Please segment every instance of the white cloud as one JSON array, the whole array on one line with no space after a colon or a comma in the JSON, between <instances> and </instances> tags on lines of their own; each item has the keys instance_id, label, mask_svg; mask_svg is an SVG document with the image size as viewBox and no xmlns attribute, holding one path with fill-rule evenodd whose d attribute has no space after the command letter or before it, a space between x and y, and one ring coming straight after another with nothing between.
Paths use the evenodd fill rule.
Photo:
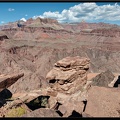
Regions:
<instances>
[{"instance_id":1,"label":"white cloud","mask_svg":"<svg viewBox=\"0 0 120 120\"><path fill-rule=\"evenodd\" d=\"M24 18L19 19L25 22L28 21Z\"/></svg>"},{"instance_id":2,"label":"white cloud","mask_svg":"<svg viewBox=\"0 0 120 120\"><path fill-rule=\"evenodd\" d=\"M9 12L16 10L12 8L9 8L8 11L11 11Z\"/></svg>"},{"instance_id":3,"label":"white cloud","mask_svg":"<svg viewBox=\"0 0 120 120\"><path fill-rule=\"evenodd\" d=\"M84 19L84 20L88 21L103 20L116 21L120 20L120 4L119 6L116 2L114 5L107 4L100 6L93 2L87 3L87 2L85 3L81 3L72 7L71 7L68 9L64 9L61 13L57 11L53 12L49 11L48 12L44 12L43 15L35 16L33 16L33 19L36 19L37 17L46 18L52 18L58 20L60 22L79 22Z\"/></svg>"},{"instance_id":4,"label":"white cloud","mask_svg":"<svg viewBox=\"0 0 120 120\"><path fill-rule=\"evenodd\" d=\"M29 16L27 14L24 16Z\"/></svg>"}]
</instances>

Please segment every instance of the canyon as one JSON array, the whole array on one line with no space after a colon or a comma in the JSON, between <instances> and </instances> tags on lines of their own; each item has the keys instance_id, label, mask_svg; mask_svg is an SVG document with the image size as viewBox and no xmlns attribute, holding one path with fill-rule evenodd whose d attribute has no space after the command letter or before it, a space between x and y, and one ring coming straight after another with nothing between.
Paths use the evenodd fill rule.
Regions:
<instances>
[{"instance_id":1,"label":"canyon","mask_svg":"<svg viewBox=\"0 0 120 120\"><path fill-rule=\"evenodd\" d=\"M78 113L82 116L87 116L87 114L93 117L113 117L111 116L119 117L119 104L119 97L115 98L119 92L119 86L114 88L114 84L119 77L120 67L120 26L104 23L88 23L84 22L76 23L59 23L55 20L46 18L47 19L38 18L34 20L31 18L24 23L25 27L17 27L17 22L11 23L7 25L0 26L0 75L7 76L12 76L15 74L23 76L13 82L6 88L11 92L13 96L20 96L27 95L27 93L34 94L31 91L43 89L47 89L50 85L48 78L46 77L51 70L55 71L57 69L65 67L58 61L71 56L70 61L73 57L76 61L78 55L80 59L84 58L89 59L89 68L87 71L87 76L86 81L90 82L93 81L87 93L88 95L88 99L87 106L85 112ZM64 107L69 110L72 102L69 102L65 105L61 106L60 110L62 115L66 117L70 116L72 114L72 110L78 110L82 111L84 108L84 103L75 100L78 105L80 104L81 108L77 108L77 105L73 108L65 114ZM59 75L55 78L58 80L63 78L68 79L64 74L73 75L71 74L75 75L71 72L62 73L59 69L57 73L52 72ZM42 113L42 109L50 112L50 117L56 116L55 117L59 116L50 109L46 108L41 108L40 107L41 111L37 110ZM107 101L109 101L109 105L105 108L106 112L100 112L102 109L99 104L107 104ZM116 102L115 104L113 99L110 102L111 97L110 98L109 92L113 96ZM59 85L59 89L63 89L67 89L66 84L62 88ZM54 95L51 98L55 105L56 98L53 97ZM114 104L110 110L106 111L108 106L109 110L110 109L110 103ZM74 88L76 87L78 82L76 77L76 80ZM29 101L34 99L30 97L27 103L27 105ZM84 86L86 82L81 83L79 84ZM107 85L113 82L113 84L111 84L112 88ZM102 102L102 97L105 97L104 102ZM60 80L60 84L64 84L64 82ZM64 70L67 71L67 65ZM43 91L42 95L47 93ZM97 96L100 99L97 102ZM27 113L31 112L30 108ZM66 60L68 64L70 60ZM55 91L51 94L56 94ZM103 94L104 90L107 93ZM26 114L27 118L30 115ZM103 80L108 82L101 82ZM99 92L99 90L101 94L99 97ZM24 106L26 109L27 107L25 104ZM37 93L36 98L39 96ZM5 90L5 87L1 88ZM112 81L116 78L114 82ZM78 91L80 89L78 86ZM96 101L96 103L91 102ZM114 114L109 114L112 112ZM36 116L33 114L34 118Z\"/></svg>"}]
</instances>

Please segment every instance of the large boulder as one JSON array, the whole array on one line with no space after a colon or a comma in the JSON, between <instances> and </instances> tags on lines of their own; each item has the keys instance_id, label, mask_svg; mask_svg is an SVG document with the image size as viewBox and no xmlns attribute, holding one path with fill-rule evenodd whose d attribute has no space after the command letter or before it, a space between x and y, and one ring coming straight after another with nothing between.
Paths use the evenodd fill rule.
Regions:
<instances>
[{"instance_id":1,"label":"large boulder","mask_svg":"<svg viewBox=\"0 0 120 120\"><path fill-rule=\"evenodd\" d=\"M0 91L1 91L6 88L7 88L13 84L20 78L24 76L24 73L18 73L18 74L4 75L5 74L0 75Z\"/></svg>"},{"instance_id":2,"label":"large boulder","mask_svg":"<svg viewBox=\"0 0 120 120\"><path fill-rule=\"evenodd\" d=\"M97 117L120 117L120 102L119 91L120 89L118 88L109 88L103 87L93 86L89 89L88 94L88 99L85 111L85 113L89 114L90 116Z\"/></svg>"},{"instance_id":3,"label":"large boulder","mask_svg":"<svg viewBox=\"0 0 120 120\"><path fill-rule=\"evenodd\" d=\"M97 75L92 79L91 79L93 87L94 86L107 87L108 87L110 83L114 80L114 76L115 77L111 71L107 70L106 71L101 73Z\"/></svg>"},{"instance_id":4,"label":"large boulder","mask_svg":"<svg viewBox=\"0 0 120 120\"><path fill-rule=\"evenodd\" d=\"M74 100L68 100L70 101L66 101L66 104L60 105L58 109L63 115L63 117L67 117L73 114L71 113L74 111L80 114L82 114L82 113L84 109L84 103L77 100L72 101Z\"/></svg>"},{"instance_id":5,"label":"large boulder","mask_svg":"<svg viewBox=\"0 0 120 120\"><path fill-rule=\"evenodd\" d=\"M87 71L89 68L89 64L90 60L86 58L81 58L78 56L75 57L67 57L55 63L53 69L47 74L46 78L49 83L50 87L50 88L47 93L52 95L52 98L51 95L48 101L49 101L49 107L52 109L56 109L61 112L61 116L66 117L67 117L71 116L74 111L80 114L84 111L85 107L84 101L87 101L87 90L89 89L91 81L87 81Z\"/></svg>"},{"instance_id":6,"label":"large boulder","mask_svg":"<svg viewBox=\"0 0 120 120\"><path fill-rule=\"evenodd\" d=\"M78 56L74 57L67 57L59 61L54 64L54 68L47 74L46 78L48 81L50 85L50 87L56 91L57 91L67 94L72 94L79 90L81 90L84 85L86 84L87 80L87 71L89 68L89 59L85 58L81 58Z\"/></svg>"}]
</instances>

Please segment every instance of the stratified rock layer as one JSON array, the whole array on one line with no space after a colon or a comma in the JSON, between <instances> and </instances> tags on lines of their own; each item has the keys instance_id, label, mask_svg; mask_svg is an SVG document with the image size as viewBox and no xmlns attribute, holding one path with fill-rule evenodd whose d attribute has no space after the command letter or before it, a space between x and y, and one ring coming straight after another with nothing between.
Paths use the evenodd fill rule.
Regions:
<instances>
[{"instance_id":1,"label":"stratified rock layer","mask_svg":"<svg viewBox=\"0 0 120 120\"><path fill-rule=\"evenodd\" d=\"M50 84L50 87L56 91L58 91L62 93L68 94L72 94L79 90L81 90L84 85L86 84L87 80L87 74L86 72L89 68L89 59L85 58L81 58L78 56L76 57L67 57L59 61L54 64L54 68L47 74L46 78Z\"/></svg>"},{"instance_id":2,"label":"stratified rock layer","mask_svg":"<svg viewBox=\"0 0 120 120\"><path fill-rule=\"evenodd\" d=\"M83 101L86 101L87 97L87 91L89 88L90 82L88 81L87 83L87 71L89 68L89 64L90 60L89 59L77 56L75 57L67 57L55 63L53 69L47 74L46 78L48 81L50 85L50 89L48 90L48 94L52 96L49 100L49 104L51 109L55 109L57 107L59 111L63 114L64 117L67 117L71 115L73 111L73 110L81 114L84 110L84 108L85 106ZM56 103L59 104L61 105L56 105Z\"/></svg>"}]
</instances>

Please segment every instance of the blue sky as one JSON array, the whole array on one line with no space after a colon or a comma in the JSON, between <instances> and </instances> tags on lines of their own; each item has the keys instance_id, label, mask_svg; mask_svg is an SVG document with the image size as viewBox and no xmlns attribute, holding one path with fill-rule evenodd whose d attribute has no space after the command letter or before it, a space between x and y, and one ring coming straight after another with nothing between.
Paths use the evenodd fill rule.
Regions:
<instances>
[{"instance_id":1,"label":"blue sky","mask_svg":"<svg viewBox=\"0 0 120 120\"><path fill-rule=\"evenodd\" d=\"M87 22L104 22L109 23L116 24L120 25L120 2L80 2L40 2L0 2L0 25L3 24L10 22L13 22L21 19L26 20L30 18L36 19L37 17L46 18L52 18L57 20L62 23L65 22L80 22L83 20L85 20Z\"/></svg>"}]
</instances>

